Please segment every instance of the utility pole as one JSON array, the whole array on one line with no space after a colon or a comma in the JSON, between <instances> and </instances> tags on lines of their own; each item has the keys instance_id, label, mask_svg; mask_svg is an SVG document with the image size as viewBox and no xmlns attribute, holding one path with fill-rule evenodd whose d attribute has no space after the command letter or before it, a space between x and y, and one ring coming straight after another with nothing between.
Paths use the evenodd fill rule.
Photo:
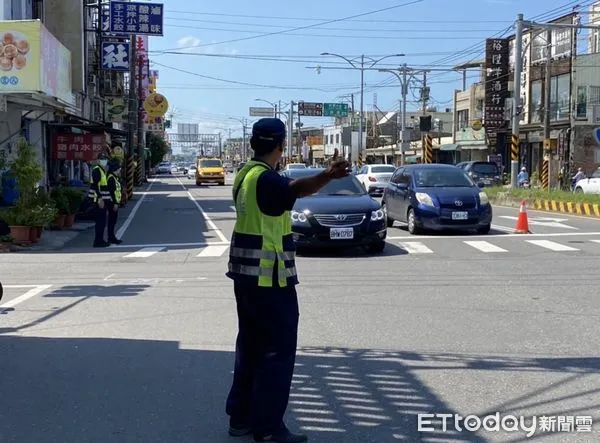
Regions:
<instances>
[{"instance_id":1,"label":"utility pole","mask_svg":"<svg viewBox=\"0 0 600 443\"><path fill-rule=\"evenodd\" d=\"M146 176L145 172L146 160L144 138L144 127L145 123L143 117L144 113L143 102L143 80L144 60L141 54L138 54L137 58L138 72L138 82L137 101L138 105L137 120L137 138L140 169L140 179L142 183L146 181Z\"/></svg>"},{"instance_id":2,"label":"utility pole","mask_svg":"<svg viewBox=\"0 0 600 443\"><path fill-rule=\"evenodd\" d=\"M247 162L248 160L248 153L246 139L246 121L244 118L242 123L243 129L243 138L242 155L243 161Z\"/></svg>"},{"instance_id":3,"label":"utility pole","mask_svg":"<svg viewBox=\"0 0 600 443\"><path fill-rule=\"evenodd\" d=\"M136 132L138 105L136 89L137 63L134 62L137 60L136 39L136 35L131 35L130 38L131 43L130 46L131 50L130 59L131 60L129 74L128 115L128 151L131 156L135 155L136 149L134 143Z\"/></svg>"},{"instance_id":4,"label":"utility pole","mask_svg":"<svg viewBox=\"0 0 600 443\"><path fill-rule=\"evenodd\" d=\"M427 71L423 72L423 78L422 99L422 112L423 116L427 115L427 107L428 103L429 93L427 86Z\"/></svg>"},{"instance_id":5,"label":"utility pole","mask_svg":"<svg viewBox=\"0 0 600 443\"><path fill-rule=\"evenodd\" d=\"M291 101L290 103L290 107L288 113L288 124L287 131L288 129L287 144L288 158L291 159L292 152L292 148L293 126L293 117L295 101Z\"/></svg>"},{"instance_id":6,"label":"utility pole","mask_svg":"<svg viewBox=\"0 0 600 443\"><path fill-rule=\"evenodd\" d=\"M406 122L407 106L408 84L407 74L408 68L405 62L402 69L402 82L401 86L402 102L401 132L401 144L400 148L401 158L401 166L404 166L405 162L405 142L404 138L406 133Z\"/></svg>"},{"instance_id":7,"label":"utility pole","mask_svg":"<svg viewBox=\"0 0 600 443\"><path fill-rule=\"evenodd\" d=\"M361 55L360 82L361 80L360 91L360 110L359 131L359 135L358 152L359 156L363 154L363 129L364 107L364 55Z\"/></svg>"},{"instance_id":8,"label":"utility pole","mask_svg":"<svg viewBox=\"0 0 600 443\"><path fill-rule=\"evenodd\" d=\"M278 103L278 105L275 110L275 117L278 118L282 114L281 109L281 100L279 100Z\"/></svg>"},{"instance_id":9,"label":"utility pole","mask_svg":"<svg viewBox=\"0 0 600 443\"><path fill-rule=\"evenodd\" d=\"M222 146L221 141L222 143L221 134L220 132L219 135L219 140L218 138L219 146L219 159L222 159Z\"/></svg>"},{"instance_id":10,"label":"utility pole","mask_svg":"<svg viewBox=\"0 0 600 443\"><path fill-rule=\"evenodd\" d=\"M552 32L549 28L546 32L547 51L546 58L546 63L544 93L544 139L543 148L544 161L547 161L547 169L548 191L552 188L551 170L552 156L552 150L550 136L551 106L551 62Z\"/></svg>"},{"instance_id":11,"label":"utility pole","mask_svg":"<svg viewBox=\"0 0 600 443\"><path fill-rule=\"evenodd\" d=\"M523 33L523 14L518 14L516 22L515 49L514 87L514 96L513 115L511 141L511 188L516 188L519 165L520 136L519 133L520 129L521 107L521 77L523 61L523 49L522 45Z\"/></svg>"}]
</instances>

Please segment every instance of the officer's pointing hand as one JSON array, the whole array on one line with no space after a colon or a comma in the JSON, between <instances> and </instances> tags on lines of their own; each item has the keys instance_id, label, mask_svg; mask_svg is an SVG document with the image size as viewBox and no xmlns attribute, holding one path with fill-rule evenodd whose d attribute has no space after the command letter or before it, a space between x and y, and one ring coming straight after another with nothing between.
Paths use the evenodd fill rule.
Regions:
<instances>
[{"instance_id":1,"label":"officer's pointing hand","mask_svg":"<svg viewBox=\"0 0 600 443\"><path fill-rule=\"evenodd\" d=\"M348 176L350 172L350 165L346 160L341 159L339 160L335 160L329 165L327 169L327 173L334 179L341 178Z\"/></svg>"}]
</instances>

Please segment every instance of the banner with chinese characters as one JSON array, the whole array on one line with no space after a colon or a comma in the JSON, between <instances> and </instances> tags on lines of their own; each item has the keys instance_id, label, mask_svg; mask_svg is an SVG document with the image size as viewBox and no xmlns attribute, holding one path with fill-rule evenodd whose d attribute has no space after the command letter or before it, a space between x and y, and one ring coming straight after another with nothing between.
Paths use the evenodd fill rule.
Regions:
<instances>
[{"instance_id":1,"label":"banner with chinese characters","mask_svg":"<svg viewBox=\"0 0 600 443\"><path fill-rule=\"evenodd\" d=\"M486 39L486 46L485 64L486 76L485 88L484 123L486 133L496 133L501 129L506 128L505 102L510 96L508 88L509 84L509 39Z\"/></svg>"},{"instance_id":2,"label":"banner with chinese characters","mask_svg":"<svg viewBox=\"0 0 600 443\"><path fill-rule=\"evenodd\" d=\"M126 72L130 70L130 62L129 58L130 54L130 42L102 42L102 69L107 70L123 71Z\"/></svg>"},{"instance_id":3,"label":"banner with chinese characters","mask_svg":"<svg viewBox=\"0 0 600 443\"><path fill-rule=\"evenodd\" d=\"M105 109L105 121L113 123L123 123L127 121L128 114L129 110L125 99L121 97L105 97L106 102Z\"/></svg>"},{"instance_id":4,"label":"banner with chinese characters","mask_svg":"<svg viewBox=\"0 0 600 443\"><path fill-rule=\"evenodd\" d=\"M85 134L87 135L68 133L63 133L54 135L52 142L52 160L80 160L89 162L95 160L100 152L104 152L109 142L107 134Z\"/></svg>"},{"instance_id":5,"label":"banner with chinese characters","mask_svg":"<svg viewBox=\"0 0 600 443\"><path fill-rule=\"evenodd\" d=\"M163 4L134 2L114 1L110 1L109 14L109 29L111 33L144 35L163 36Z\"/></svg>"}]
</instances>

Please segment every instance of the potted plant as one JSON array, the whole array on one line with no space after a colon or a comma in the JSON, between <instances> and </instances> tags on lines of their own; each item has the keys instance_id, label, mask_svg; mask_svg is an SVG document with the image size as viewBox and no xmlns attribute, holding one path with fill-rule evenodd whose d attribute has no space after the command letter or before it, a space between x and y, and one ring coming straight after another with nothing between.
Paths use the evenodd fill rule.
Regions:
<instances>
[{"instance_id":1,"label":"potted plant","mask_svg":"<svg viewBox=\"0 0 600 443\"><path fill-rule=\"evenodd\" d=\"M54 201L44 190L39 189L36 195L33 206L31 209L32 212L31 217L31 239L34 243L39 241L44 227L48 225L55 219L58 214L58 210Z\"/></svg>"},{"instance_id":2,"label":"potted plant","mask_svg":"<svg viewBox=\"0 0 600 443\"><path fill-rule=\"evenodd\" d=\"M10 250L10 246L13 242L13 238L10 234L8 235L0 236L0 252L5 252Z\"/></svg>"},{"instance_id":3,"label":"potted plant","mask_svg":"<svg viewBox=\"0 0 600 443\"><path fill-rule=\"evenodd\" d=\"M74 223L76 214L79 213L80 209L85 197L82 191L78 189L74 188L63 188L63 192L66 199L68 203L67 213L65 219L65 227L70 228Z\"/></svg>"},{"instance_id":4,"label":"potted plant","mask_svg":"<svg viewBox=\"0 0 600 443\"><path fill-rule=\"evenodd\" d=\"M66 218L67 214L69 213L70 207L68 198L62 187L57 187L59 188L54 188L51 192L51 197L54 202L55 206L58 211L52 223L52 229L61 229L65 226Z\"/></svg>"},{"instance_id":5,"label":"potted plant","mask_svg":"<svg viewBox=\"0 0 600 443\"><path fill-rule=\"evenodd\" d=\"M13 242L19 244L31 244L31 227L30 225L32 212L26 208L26 206L19 200L16 205L1 212L0 218L1 216L9 226L11 231L11 237L13 238Z\"/></svg>"}]
</instances>

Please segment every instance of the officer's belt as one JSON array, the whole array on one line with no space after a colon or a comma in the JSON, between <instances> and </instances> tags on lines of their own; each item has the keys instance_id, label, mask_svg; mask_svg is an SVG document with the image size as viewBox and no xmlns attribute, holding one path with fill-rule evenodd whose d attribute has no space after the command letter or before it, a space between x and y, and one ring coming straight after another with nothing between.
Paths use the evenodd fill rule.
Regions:
<instances>
[{"instance_id":1,"label":"officer's belt","mask_svg":"<svg viewBox=\"0 0 600 443\"><path fill-rule=\"evenodd\" d=\"M259 277L271 277L273 274L273 267L266 267L252 266L229 263L229 272L250 276ZM279 280L280 279L297 276L296 268L293 267L281 269L277 272Z\"/></svg>"},{"instance_id":2,"label":"officer's belt","mask_svg":"<svg viewBox=\"0 0 600 443\"><path fill-rule=\"evenodd\" d=\"M278 252L272 251L266 251L255 249L248 248L232 247L230 250L230 255L234 257L242 258L271 260L273 261L277 259L284 261L295 260L295 252L291 251Z\"/></svg>"}]
</instances>

